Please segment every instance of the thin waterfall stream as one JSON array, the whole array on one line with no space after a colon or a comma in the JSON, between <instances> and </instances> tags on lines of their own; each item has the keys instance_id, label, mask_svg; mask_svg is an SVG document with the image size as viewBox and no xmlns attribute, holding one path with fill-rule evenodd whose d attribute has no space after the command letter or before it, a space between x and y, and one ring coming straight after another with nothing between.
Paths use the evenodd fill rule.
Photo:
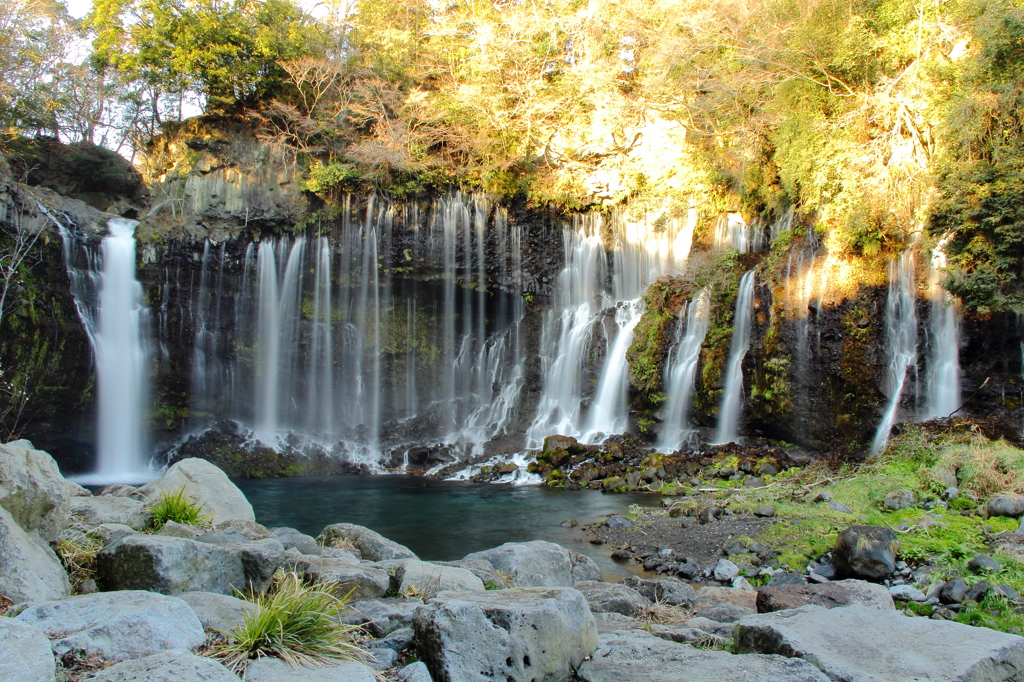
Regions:
<instances>
[{"instance_id":1,"label":"thin waterfall stream","mask_svg":"<svg viewBox=\"0 0 1024 682\"><path fill-rule=\"evenodd\" d=\"M711 307L709 290L705 287L688 303L684 325L682 320L678 323L676 344L666 364L667 403L657 448L662 451L676 451L689 439L691 432L688 416L695 379L699 365L700 351L709 326Z\"/></svg>"},{"instance_id":2,"label":"thin waterfall stream","mask_svg":"<svg viewBox=\"0 0 1024 682\"><path fill-rule=\"evenodd\" d=\"M875 455L882 450L887 442L898 411L909 368L917 363L917 321L915 307L915 276L914 253L909 249L903 253L898 261L891 261L889 271L889 285L885 321L887 356L886 386L889 402L873 441L872 451Z\"/></svg>"},{"instance_id":3,"label":"thin waterfall stream","mask_svg":"<svg viewBox=\"0 0 1024 682\"><path fill-rule=\"evenodd\" d=\"M716 443L722 444L736 441L739 437L739 423L743 402L743 387L742 364L750 345L753 317L753 296L755 277L754 270L744 274L740 281L733 326L733 331L727 368L716 436Z\"/></svg>"}]
</instances>

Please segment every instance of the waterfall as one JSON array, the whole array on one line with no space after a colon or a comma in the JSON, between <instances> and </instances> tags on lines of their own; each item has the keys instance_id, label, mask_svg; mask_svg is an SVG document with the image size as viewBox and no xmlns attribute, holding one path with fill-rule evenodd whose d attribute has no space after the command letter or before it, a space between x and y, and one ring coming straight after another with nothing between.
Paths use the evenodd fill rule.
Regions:
<instances>
[{"instance_id":1,"label":"waterfall","mask_svg":"<svg viewBox=\"0 0 1024 682\"><path fill-rule=\"evenodd\" d=\"M136 262L134 231L139 222L114 218L108 222L109 233L100 244L98 258L66 228L58 223L64 246L65 260L77 309L94 352L96 366L98 401L97 458L95 471L77 480L99 484L144 482L154 477L148 465L143 427L143 416L148 402L147 387L148 354L144 342L144 330L147 326L147 312L144 305L142 287L135 278ZM84 268L79 265L84 256Z\"/></svg>"},{"instance_id":2,"label":"waterfall","mask_svg":"<svg viewBox=\"0 0 1024 682\"><path fill-rule=\"evenodd\" d=\"M872 451L875 455L884 448L896 417L908 371L917 361L917 333L914 254L909 249L903 253L898 261L894 260L889 265L889 287L885 320L887 352L886 392L889 397L889 403L873 440Z\"/></svg>"},{"instance_id":3,"label":"waterfall","mask_svg":"<svg viewBox=\"0 0 1024 682\"><path fill-rule=\"evenodd\" d=\"M711 308L709 290L705 287L688 303L685 326L685 335L682 321L678 324L676 342L667 360L665 381L668 396L657 449L668 452L677 450L685 443L690 433L688 415L694 383L699 363L700 351L708 329Z\"/></svg>"},{"instance_id":4,"label":"waterfall","mask_svg":"<svg viewBox=\"0 0 1024 682\"><path fill-rule=\"evenodd\" d=\"M627 394L626 390L628 370L627 351L632 342L633 332L643 313L643 301L638 298L619 305L615 314L617 329L615 340L609 350L590 411L587 428L582 440L586 443L600 443L604 437L624 431L627 425L628 413Z\"/></svg>"},{"instance_id":5,"label":"waterfall","mask_svg":"<svg viewBox=\"0 0 1024 682\"><path fill-rule=\"evenodd\" d=\"M926 417L946 417L961 407L959 351L959 308L956 301L941 287L940 283L946 264L946 257L943 251L944 241L940 242L933 251L929 278L931 299L931 348L926 378L927 382L927 398Z\"/></svg>"},{"instance_id":6,"label":"waterfall","mask_svg":"<svg viewBox=\"0 0 1024 682\"><path fill-rule=\"evenodd\" d=\"M739 437L738 430L743 401L743 386L742 363L750 345L753 315L754 270L744 274L740 282L735 311L731 344L716 436L716 443L722 444L736 441Z\"/></svg>"}]
</instances>

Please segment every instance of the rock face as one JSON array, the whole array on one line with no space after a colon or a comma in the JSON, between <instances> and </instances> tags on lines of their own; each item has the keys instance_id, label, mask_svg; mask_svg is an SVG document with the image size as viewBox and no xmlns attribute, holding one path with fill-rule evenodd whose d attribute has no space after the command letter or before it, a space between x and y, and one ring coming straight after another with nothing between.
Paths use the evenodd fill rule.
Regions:
<instances>
[{"instance_id":1,"label":"rock face","mask_svg":"<svg viewBox=\"0 0 1024 682\"><path fill-rule=\"evenodd\" d=\"M128 497L106 496L97 497L75 497L71 499L70 512L73 516L89 524L98 525L106 523L113 523L125 525L135 530L142 530L146 526L149 515L147 506L141 501Z\"/></svg>"},{"instance_id":2,"label":"rock face","mask_svg":"<svg viewBox=\"0 0 1024 682\"><path fill-rule=\"evenodd\" d=\"M584 594L592 613L605 613L612 612L635 618L643 614L652 604L650 600L636 590L626 585L594 581L585 581L577 583L574 587Z\"/></svg>"},{"instance_id":3,"label":"rock face","mask_svg":"<svg viewBox=\"0 0 1024 682\"><path fill-rule=\"evenodd\" d=\"M53 550L34 533L27 532L20 527L7 509L0 507L0 593L16 603L57 599L70 595L70 586L67 575Z\"/></svg>"},{"instance_id":4,"label":"rock face","mask_svg":"<svg viewBox=\"0 0 1024 682\"><path fill-rule=\"evenodd\" d=\"M466 569L439 565L417 560L408 560L399 565L395 573L395 578L399 583L399 595L404 596L417 596L427 599L434 597L440 591L484 591L484 584L478 577Z\"/></svg>"},{"instance_id":5,"label":"rock face","mask_svg":"<svg viewBox=\"0 0 1024 682\"><path fill-rule=\"evenodd\" d=\"M242 493L219 468L202 459L190 458L178 462L169 468L160 478L140 488L139 493L147 498L155 500L163 493L172 494L183 488L185 496L194 503L203 505L203 513L212 515L215 523L236 520L255 522L255 516L250 504Z\"/></svg>"},{"instance_id":6,"label":"rock face","mask_svg":"<svg viewBox=\"0 0 1024 682\"><path fill-rule=\"evenodd\" d=\"M353 524L340 523L328 526L322 530L316 541L321 545L330 546L337 541L344 541L352 544L360 550L362 558L371 561L378 561L396 559L419 559L416 555L406 547L390 540L370 529Z\"/></svg>"},{"instance_id":7,"label":"rock face","mask_svg":"<svg viewBox=\"0 0 1024 682\"><path fill-rule=\"evenodd\" d=\"M10 618L0 618L0 678L6 682L54 682L56 671L55 660L47 637L38 629Z\"/></svg>"},{"instance_id":8,"label":"rock face","mask_svg":"<svg viewBox=\"0 0 1024 682\"><path fill-rule=\"evenodd\" d=\"M986 682L1015 681L1024 678L1024 638L947 621L908 617L898 612L858 606L830 610L815 605L797 609L750 616L736 625L735 640L737 652L776 653L813 661L830 679L852 682L909 682L913 681Z\"/></svg>"},{"instance_id":9,"label":"rock face","mask_svg":"<svg viewBox=\"0 0 1024 682\"><path fill-rule=\"evenodd\" d=\"M590 559L553 543L542 541L533 541L524 543L506 543L496 548L469 554L462 561L482 560L487 561L497 570L509 575L514 587L569 587L582 580L600 580L600 570Z\"/></svg>"},{"instance_id":10,"label":"rock face","mask_svg":"<svg viewBox=\"0 0 1024 682\"><path fill-rule=\"evenodd\" d=\"M171 595L186 592L198 591L232 595L235 589L242 590L251 588L258 592L265 590L274 571L285 560L281 545L272 539L241 545L220 546L177 537L134 534L125 536L103 549L97 556L97 566L100 583L107 589L123 590L140 589Z\"/></svg>"},{"instance_id":11,"label":"rock face","mask_svg":"<svg viewBox=\"0 0 1024 682\"><path fill-rule=\"evenodd\" d=\"M871 526L852 526L839 533L833 553L832 562L839 577L863 578L870 580L880 580L891 574L895 569L896 557L899 551L899 544L895 534L890 528Z\"/></svg>"},{"instance_id":12,"label":"rock face","mask_svg":"<svg viewBox=\"0 0 1024 682\"><path fill-rule=\"evenodd\" d=\"M820 584L770 586L758 589L756 605L758 613L766 613L812 605L832 608L854 604L886 610L895 609L892 597L887 589L880 585L858 580L845 580Z\"/></svg>"},{"instance_id":13,"label":"rock face","mask_svg":"<svg viewBox=\"0 0 1024 682\"><path fill-rule=\"evenodd\" d=\"M245 679L250 682L377 682L372 671L364 665L354 662L347 662L316 668L294 668L279 658L263 658L249 664L246 669Z\"/></svg>"},{"instance_id":14,"label":"rock face","mask_svg":"<svg viewBox=\"0 0 1024 682\"><path fill-rule=\"evenodd\" d=\"M76 650L114 660L137 658L171 649L187 650L201 645L205 639L201 623L191 608L181 599L140 591L98 593L33 604L16 617L17 621L36 627L50 637L53 651L59 655Z\"/></svg>"},{"instance_id":15,"label":"rock face","mask_svg":"<svg viewBox=\"0 0 1024 682\"><path fill-rule=\"evenodd\" d=\"M437 682L461 682L480 679L499 679L508 682L542 682L566 679L597 646L597 631L594 619L582 594L574 589L513 589L483 592L442 593L415 614L414 625L421 656Z\"/></svg>"},{"instance_id":16,"label":"rock face","mask_svg":"<svg viewBox=\"0 0 1024 682\"><path fill-rule=\"evenodd\" d=\"M622 682L628 680L642 680L646 682L776 682L826 682L830 679L805 661L774 656L739 656L719 651L706 651L670 642L643 632L632 631L627 633L614 633L602 639L599 647L590 659L580 666L578 677L586 682Z\"/></svg>"},{"instance_id":17,"label":"rock face","mask_svg":"<svg viewBox=\"0 0 1024 682\"><path fill-rule=\"evenodd\" d=\"M94 677L90 678L90 682L237 682L238 678L224 666L209 658L202 657L183 651L172 650L116 664L102 671Z\"/></svg>"},{"instance_id":18,"label":"rock face","mask_svg":"<svg viewBox=\"0 0 1024 682\"><path fill-rule=\"evenodd\" d=\"M45 452L35 449L30 442L22 440L0 446L0 508L6 509L17 524L26 532L36 532L45 542L54 542L68 522L69 514L69 503L72 493L53 458Z\"/></svg>"}]
</instances>

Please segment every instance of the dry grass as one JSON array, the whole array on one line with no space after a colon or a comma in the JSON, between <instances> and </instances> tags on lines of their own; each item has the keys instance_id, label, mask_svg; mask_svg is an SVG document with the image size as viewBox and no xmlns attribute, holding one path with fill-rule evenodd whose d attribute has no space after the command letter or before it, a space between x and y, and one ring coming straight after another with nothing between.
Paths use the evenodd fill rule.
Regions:
<instances>
[{"instance_id":1,"label":"dry grass","mask_svg":"<svg viewBox=\"0 0 1024 682\"><path fill-rule=\"evenodd\" d=\"M57 543L56 552L67 572L73 593L79 594L83 583L88 580L95 578L95 559L102 547L102 541L90 535L84 535L84 541L78 541L66 538L62 539Z\"/></svg>"},{"instance_id":2,"label":"dry grass","mask_svg":"<svg viewBox=\"0 0 1024 682\"><path fill-rule=\"evenodd\" d=\"M653 604L645 609L638 619L647 624L658 624L662 625L677 624L683 623L693 617L694 611L678 606L672 606L656 600Z\"/></svg>"},{"instance_id":3,"label":"dry grass","mask_svg":"<svg viewBox=\"0 0 1024 682\"><path fill-rule=\"evenodd\" d=\"M926 477L941 485L948 474L953 474L958 481L960 489L972 491L982 498L1001 492L1024 494L1024 452L1002 440L990 441L979 435L974 435L964 442L953 443L936 449L937 462L923 472Z\"/></svg>"}]
</instances>

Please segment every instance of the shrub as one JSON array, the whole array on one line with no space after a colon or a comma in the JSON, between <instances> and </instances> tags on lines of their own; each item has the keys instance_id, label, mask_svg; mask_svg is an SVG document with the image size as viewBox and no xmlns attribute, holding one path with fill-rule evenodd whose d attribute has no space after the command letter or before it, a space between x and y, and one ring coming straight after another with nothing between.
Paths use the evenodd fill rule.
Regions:
<instances>
[{"instance_id":1,"label":"shrub","mask_svg":"<svg viewBox=\"0 0 1024 682\"><path fill-rule=\"evenodd\" d=\"M323 584L305 585L295 573L288 573L278 582L275 590L255 600L258 608L245 614L244 622L226 633L227 641L217 646L227 665L237 670L249 659L265 656L279 657L294 667L300 664L313 667L321 665L331 660L361 660L365 658L366 651L351 640L362 630L357 626L340 623L336 618L344 609L348 598L338 598Z\"/></svg>"},{"instance_id":2,"label":"shrub","mask_svg":"<svg viewBox=\"0 0 1024 682\"><path fill-rule=\"evenodd\" d=\"M184 486L172 493L162 492L158 498L149 504L150 520L150 526L155 529L160 529L169 521L187 525L203 525L212 519L212 515L201 513L205 505L196 503L185 496L185 487Z\"/></svg>"}]
</instances>

